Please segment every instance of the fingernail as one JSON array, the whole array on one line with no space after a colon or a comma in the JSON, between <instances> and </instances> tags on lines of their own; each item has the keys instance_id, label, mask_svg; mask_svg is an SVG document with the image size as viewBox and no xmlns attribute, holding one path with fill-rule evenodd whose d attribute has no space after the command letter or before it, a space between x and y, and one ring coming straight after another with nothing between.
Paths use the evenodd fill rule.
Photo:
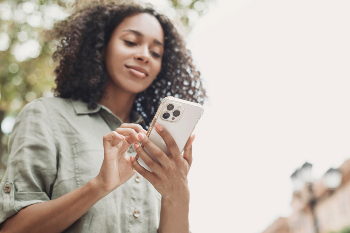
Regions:
<instances>
[{"instance_id":1,"label":"fingernail","mask_svg":"<svg viewBox=\"0 0 350 233\"><path fill-rule=\"evenodd\" d=\"M138 136L139 140L143 140L144 138L144 134L143 133L139 133Z\"/></svg>"},{"instance_id":2,"label":"fingernail","mask_svg":"<svg viewBox=\"0 0 350 233\"><path fill-rule=\"evenodd\" d=\"M147 131L145 130L143 130L144 134L147 134Z\"/></svg>"},{"instance_id":3,"label":"fingernail","mask_svg":"<svg viewBox=\"0 0 350 233\"><path fill-rule=\"evenodd\" d=\"M136 143L134 143L134 148L137 149L140 147L139 143L134 142Z\"/></svg>"},{"instance_id":4,"label":"fingernail","mask_svg":"<svg viewBox=\"0 0 350 233\"><path fill-rule=\"evenodd\" d=\"M133 162L134 161L134 157L130 156L130 161Z\"/></svg>"},{"instance_id":5,"label":"fingernail","mask_svg":"<svg viewBox=\"0 0 350 233\"><path fill-rule=\"evenodd\" d=\"M155 126L157 130L161 132L162 130L163 132L163 127L157 123L156 122Z\"/></svg>"}]
</instances>

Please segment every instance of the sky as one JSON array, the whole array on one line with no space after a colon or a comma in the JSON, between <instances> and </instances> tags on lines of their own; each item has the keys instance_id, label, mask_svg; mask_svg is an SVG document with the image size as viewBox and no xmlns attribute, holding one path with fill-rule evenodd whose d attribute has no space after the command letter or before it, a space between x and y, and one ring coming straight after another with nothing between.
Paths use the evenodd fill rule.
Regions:
<instances>
[{"instance_id":1,"label":"sky","mask_svg":"<svg viewBox=\"0 0 350 233\"><path fill-rule=\"evenodd\" d=\"M350 1L330 1L230 0L218 0L211 8L207 14L198 21L188 38L189 45L195 62L202 74L209 98L205 106L205 112L195 131L196 137L194 144L194 161L189 176L189 183L191 191L190 218L191 230L195 232L233 232L256 233L261 232L280 216L288 217L291 213L292 184L289 176L306 161L313 163L313 174L315 179L321 179L324 173L331 167L337 167L350 157L350 91L350 13Z\"/></svg>"}]
</instances>

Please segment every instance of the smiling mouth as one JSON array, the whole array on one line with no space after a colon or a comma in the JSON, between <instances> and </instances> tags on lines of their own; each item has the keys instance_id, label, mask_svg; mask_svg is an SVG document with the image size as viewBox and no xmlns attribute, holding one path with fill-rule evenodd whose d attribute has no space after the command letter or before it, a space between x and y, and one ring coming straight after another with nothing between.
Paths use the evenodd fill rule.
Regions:
<instances>
[{"instance_id":1,"label":"smiling mouth","mask_svg":"<svg viewBox=\"0 0 350 233\"><path fill-rule=\"evenodd\" d=\"M132 74L138 78L144 78L149 75L148 74L144 69L143 69L139 67L125 65L125 66Z\"/></svg>"}]
</instances>

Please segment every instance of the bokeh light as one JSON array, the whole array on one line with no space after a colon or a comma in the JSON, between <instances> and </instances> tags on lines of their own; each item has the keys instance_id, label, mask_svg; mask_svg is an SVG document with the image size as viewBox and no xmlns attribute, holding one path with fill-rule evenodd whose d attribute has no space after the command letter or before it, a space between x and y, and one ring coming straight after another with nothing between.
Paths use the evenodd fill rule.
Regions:
<instances>
[{"instance_id":1,"label":"bokeh light","mask_svg":"<svg viewBox=\"0 0 350 233\"><path fill-rule=\"evenodd\" d=\"M9 134L12 130L13 126L15 122L15 117L6 117L1 123L1 129L4 134Z\"/></svg>"},{"instance_id":2,"label":"bokeh light","mask_svg":"<svg viewBox=\"0 0 350 233\"><path fill-rule=\"evenodd\" d=\"M6 20L10 20L11 19L13 15L12 13L11 6L7 3L6 2L1 4L0 5L0 19L6 21Z\"/></svg>"},{"instance_id":3,"label":"bokeh light","mask_svg":"<svg viewBox=\"0 0 350 233\"><path fill-rule=\"evenodd\" d=\"M0 35L0 51L6 51L9 47L10 38L9 37L7 33L3 32L1 32Z\"/></svg>"},{"instance_id":4,"label":"bokeh light","mask_svg":"<svg viewBox=\"0 0 350 233\"><path fill-rule=\"evenodd\" d=\"M11 49L11 52L15 57L17 61L22 62L26 60L31 58L35 58L39 56L40 54L41 47L38 41L33 39L31 39L23 43L18 43L18 42L13 45Z\"/></svg>"}]
</instances>

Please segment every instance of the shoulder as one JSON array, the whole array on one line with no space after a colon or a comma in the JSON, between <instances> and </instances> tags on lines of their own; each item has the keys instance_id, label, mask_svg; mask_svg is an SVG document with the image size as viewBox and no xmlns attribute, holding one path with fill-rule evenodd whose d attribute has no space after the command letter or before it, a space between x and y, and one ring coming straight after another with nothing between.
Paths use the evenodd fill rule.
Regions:
<instances>
[{"instance_id":1,"label":"shoulder","mask_svg":"<svg viewBox=\"0 0 350 233\"><path fill-rule=\"evenodd\" d=\"M51 109L56 108L70 106L72 105L71 100L72 99L68 99L57 97L41 97L31 102L34 102L38 104L40 103L44 105L48 108L46 109Z\"/></svg>"},{"instance_id":2,"label":"shoulder","mask_svg":"<svg viewBox=\"0 0 350 233\"><path fill-rule=\"evenodd\" d=\"M60 107L60 106L71 105L71 100L69 99L65 99L57 97L42 97L37 99L36 99L25 105L23 109L22 110L35 107L45 107L48 109Z\"/></svg>"},{"instance_id":3,"label":"shoulder","mask_svg":"<svg viewBox=\"0 0 350 233\"><path fill-rule=\"evenodd\" d=\"M70 99L65 99L57 97L43 97L32 101L24 106L22 110L20 112L17 117L18 119L23 120L29 117L35 117L38 119L46 118L50 118L54 115L61 114L65 115L66 112L74 111L72 107L72 104Z\"/></svg>"},{"instance_id":4,"label":"shoulder","mask_svg":"<svg viewBox=\"0 0 350 233\"><path fill-rule=\"evenodd\" d=\"M46 112L57 111L61 111L59 110L70 108L68 107L72 106L72 102L71 99L66 99L58 97L43 97L36 99L26 105L22 110L23 111L25 111L27 109L31 109L46 110Z\"/></svg>"}]
</instances>

